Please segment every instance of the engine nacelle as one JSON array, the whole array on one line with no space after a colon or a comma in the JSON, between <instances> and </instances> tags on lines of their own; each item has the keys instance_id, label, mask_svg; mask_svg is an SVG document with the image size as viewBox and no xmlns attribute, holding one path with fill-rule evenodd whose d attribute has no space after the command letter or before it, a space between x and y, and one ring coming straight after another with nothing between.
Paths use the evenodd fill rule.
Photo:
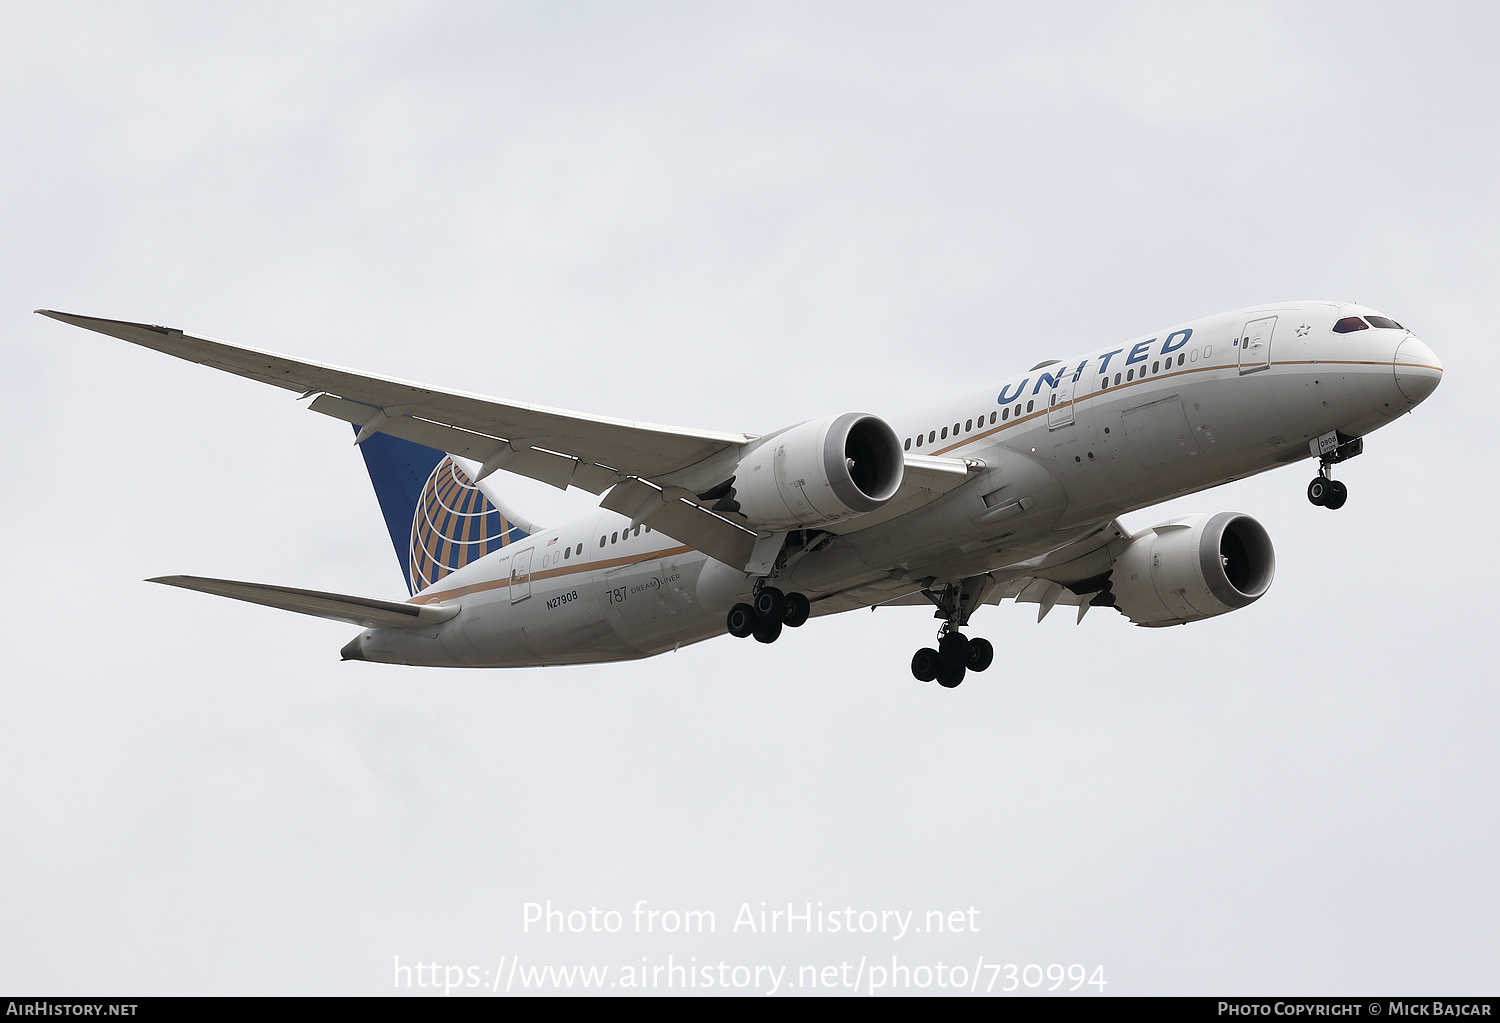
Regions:
<instances>
[{"instance_id":1,"label":"engine nacelle","mask_svg":"<svg viewBox=\"0 0 1500 1023\"><path fill-rule=\"evenodd\" d=\"M1249 515L1223 512L1173 520L1156 526L1133 541L1116 561L1109 583L1117 607L1139 626L1166 626L1201 620L1250 605L1267 591L1275 574L1274 550L1267 531Z\"/></svg>"},{"instance_id":2,"label":"engine nacelle","mask_svg":"<svg viewBox=\"0 0 1500 1023\"><path fill-rule=\"evenodd\" d=\"M827 525L876 510L890 500L900 488L904 474L904 456L897 435L882 419L868 414L848 413L808 422L769 438L743 456L716 510L740 513L756 529L779 531Z\"/></svg>"}]
</instances>

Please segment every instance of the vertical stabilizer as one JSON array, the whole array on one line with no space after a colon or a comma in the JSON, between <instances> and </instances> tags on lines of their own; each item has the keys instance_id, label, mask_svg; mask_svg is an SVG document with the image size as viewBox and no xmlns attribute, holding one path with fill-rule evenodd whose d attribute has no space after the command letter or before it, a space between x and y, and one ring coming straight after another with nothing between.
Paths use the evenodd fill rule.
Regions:
<instances>
[{"instance_id":1,"label":"vertical stabilizer","mask_svg":"<svg viewBox=\"0 0 1500 1023\"><path fill-rule=\"evenodd\" d=\"M359 444L410 594L422 591L453 571L529 534L495 507L453 459L444 452L377 432Z\"/></svg>"}]
</instances>

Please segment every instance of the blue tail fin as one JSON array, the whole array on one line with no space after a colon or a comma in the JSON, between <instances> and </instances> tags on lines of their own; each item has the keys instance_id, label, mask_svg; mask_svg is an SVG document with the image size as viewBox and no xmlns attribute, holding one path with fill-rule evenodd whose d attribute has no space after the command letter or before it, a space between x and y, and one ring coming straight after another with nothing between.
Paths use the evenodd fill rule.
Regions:
<instances>
[{"instance_id":1,"label":"blue tail fin","mask_svg":"<svg viewBox=\"0 0 1500 1023\"><path fill-rule=\"evenodd\" d=\"M444 452L378 432L365 440L360 447L410 594L420 592L453 571L528 535L491 504L468 476Z\"/></svg>"}]
</instances>

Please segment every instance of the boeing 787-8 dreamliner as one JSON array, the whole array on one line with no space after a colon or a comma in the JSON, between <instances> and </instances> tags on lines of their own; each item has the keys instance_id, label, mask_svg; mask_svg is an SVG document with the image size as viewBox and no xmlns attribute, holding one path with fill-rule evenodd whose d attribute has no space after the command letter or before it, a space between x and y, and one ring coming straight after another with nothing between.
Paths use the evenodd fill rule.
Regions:
<instances>
[{"instance_id":1,"label":"boeing 787-8 dreamliner","mask_svg":"<svg viewBox=\"0 0 1500 1023\"><path fill-rule=\"evenodd\" d=\"M1175 518L1133 534L1117 518L1127 512L1305 459L1318 465L1306 493L1312 504L1337 510L1348 495L1333 466L1363 451L1364 436L1404 415L1434 391L1443 373L1438 357L1410 329L1370 309L1344 302L1293 302L1220 314L1029 370L910 411L834 413L761 436L662 426L535 406L391 379L235 346L169 328L40 310L55 319L302 394L313 411L353 424L410 594L404 602L185 575L152 580L350 623L362 629L341 651L345 659L431 666L506 667L609 661L648 656L725 634L767 643L816 616L878 605L929 605L940 621L935 644L915 652L913 676L951 688L992 663L992 644L963 633L977 607L1007 598L1039 604L1039 620L1055 607L1111 607L1143 627L1184 624L1243 608L1265 595L1275 574L1271 537L1249 514L1222 512ZM498 473L514 473L604 496L588 516L552 527L530 521L507 505Z\"/></svg>"}]
</instances>

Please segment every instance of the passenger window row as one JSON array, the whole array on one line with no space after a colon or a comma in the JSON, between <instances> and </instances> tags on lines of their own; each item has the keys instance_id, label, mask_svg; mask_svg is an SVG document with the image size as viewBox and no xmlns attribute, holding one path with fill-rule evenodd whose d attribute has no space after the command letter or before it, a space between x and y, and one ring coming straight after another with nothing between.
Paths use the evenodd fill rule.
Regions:
<instances>
[{"instance_id":1,"label":"passenger window row","mask_svg":"<svg viewBox=\"0 0 1500 1023\"><path fill-rule=\"evenodd\" d=\"M634 536L640 536L643 530L648 535L651 531L651 527L638 524L632 529L613 532L607 536L601 535L599 541L600 549L609 544L614 544ZM580 555L582 546L580 543L579 548Z\"/></svg>"},{"instance_id":2,"label":"passenger window row","mask_svg":"<svg viewBox=\"0 0 1500 1023\"><path fill-rule=\"evenodd\" d=\"M1131 369L1125 371L1123 375L1118 372L1114 374L1112 380L1107 374L1101 381L1101 390L1135 380L1137 376L1143 379L1149 375L1171 369L1174 365L1174 360L1169 356L1164 360L1153 361L1149 369L1143 365L1139 370ZM1195 349L1188 353L1178 353L1175 360L1175 365L1181 367L1188 361L1197 361L1199 352ZM1211 347L1205 350L1205 359L1211 352Z\"/></svg>"},{"instance_id":3,"label":"passenger window row","mask_svg":"<svg viewBox=\"0 0 1500 1023\"><path fill-rule=\"evenodd\" d=\"M977 428L981 428L986 424L985 415L983 412L976 418L965 420L962 424L955 422L951 428L951 433L954 438L970 433ZM925 436L928 445L950 437L950 428L946 426L929 431ZM921 448L924 443L924 435L918 433L915 437L915 447ZM910 451L913 447L913 438L907 437L903 445L904 450ZM997 422L997 412L990 412L988 421L991 425Z\"/></svg>"},{"instance_id":4,"label":"passenger window row","mask_svg":"<svg viewBox=\"0 0 1500 1023\"><path fill-rule=\"evenodd\" d=\"M546 568L550 562L555 563L568 560L574 555L582 556L584 543L580 542L575 547L571 546L563 548L560 552L549 552L543 554L542 567Z\"/></svg>"}]
</instances>

